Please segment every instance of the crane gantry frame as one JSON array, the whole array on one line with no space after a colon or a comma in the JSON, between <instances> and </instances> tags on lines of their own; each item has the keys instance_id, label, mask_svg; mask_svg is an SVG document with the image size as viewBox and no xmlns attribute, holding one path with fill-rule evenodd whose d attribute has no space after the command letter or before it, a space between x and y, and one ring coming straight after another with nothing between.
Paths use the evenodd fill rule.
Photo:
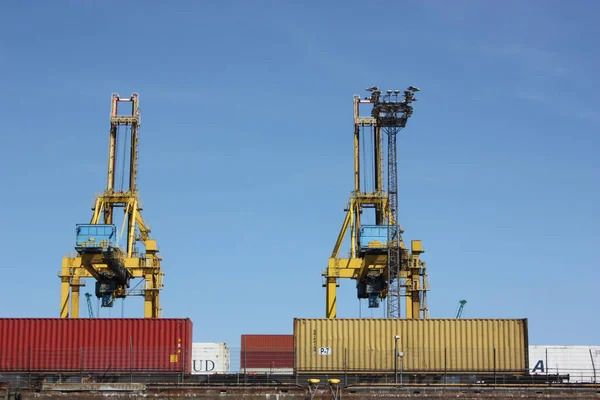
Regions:
<instances>
[{"instance_id":1,"label":"crane gantry frame","mask_svg":"<svg viewBox=\"0 0 600 400\"><path fill-rule=\"evenodd\" d=\"M387 318L400 318L400 298L405 297L406 318L429 318L426 297L429 288L425 262L419 259L424 251L420 240L413 240L409 252L400 235L404 232L398 223L396 138L399 131L405 127L407 120L412 114L412 102L416 101L413 93L419 90L411 85L401 98L398 90L388 90L385 96L376 86L366 90L372 93L363 99L354 95L354 190L351 195L345 219L324 272L326 292L326 318L337 318L337 279L346 278L357 280L357 297L369 299L369 308L379 307L379 299L387 299ZM365 132L372 133L373 155L373 175L374 187L372 191L361 190L361 178L366 178L361 171L360 138L366 136ZM372 240L367 244L361 240L361 232L367 237L361 228L376 230L384 227L385 235L377 240ZM384 145L382 132L388 135L387 193L383 186L383 153ZM360 226L363 209L375 209L375 226ZM350 228L350 246L348 258L341 258L339 252ZM360 104L373 106L371 117L361 117Z\"/></svg>"},{"instance_id":2,"label":"crane gantry frame","mask_svg":"<svg viewBox=\"0 0 600 400\"><path fill-rule=\"evenodd\" d=\"M78 242L78 254L70 254L62 259L62 270L59 274L61 282L60 318L79 318L80 287L85 285L83 278L94 278L96 282L96 296L103 299L102 306L111 307L115 298L124 298L128 296L144 296L144 318L159 318L161 313L159 295L163 285L164 273L161 268L161 259L155 239L150 238L151 230L142 217L137 185L139 128L141 124L138 93L134 93L128 98L122 98L117 94L113 94L111 104L107 187L103 194L97 195L92 209L93 213L89 226L97 225L99 227L113 226L114 209L119 207L124 209L124 219L120 235L126 230L126 245L124 249L107 245L97 246L93 249L102 247L102 251L85 251L92 248ZM130 144L128 149L122 149L123 154L128 156L129 164L129 184L117 190L115 183L116 177L118 146L117 135L121 128L125 131L126 138ZM137 290L129 290L131 278L144 278L145 288ZM119 103L131 103L131 113L119 114ZM145 247L145 253L139 252L136 246L139 242ZM125 173L123 168L123 181Z\"/></svg>"}]
</instances>

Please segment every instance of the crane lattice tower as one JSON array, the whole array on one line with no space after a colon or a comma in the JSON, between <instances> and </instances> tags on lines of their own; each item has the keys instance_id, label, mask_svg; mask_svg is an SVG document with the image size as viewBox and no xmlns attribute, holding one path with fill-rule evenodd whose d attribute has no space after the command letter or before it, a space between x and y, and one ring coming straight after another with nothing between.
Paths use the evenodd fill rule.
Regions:
<instances>
[{"instance_id":1,"label":"crane lattice tower","mask_svg":"<svg viewBox=\"0 0 600 400\"><path fill-rule=\"evenodd\" d=\"M401 297L405 298L405 318L429 318L429 312L427 307L426 294L429 288L425 262L420 260L420 255L424 252L421 240L412 240L410 252L406 247L402 238L403 231L398 222L397 136L413 112L412 104L416 99L413 94L419 90L411 85L401 96L398 90L388 90L384 95L376 86L366 90L372 93L363 99L354 95L354 190L351 194L345 219L330 257L327 268L323 273L326 290L326 318L337 318L337 304L336 289L340 278L354 279L357 283L357 297L368 299L370 308L378 308L382 299L387 299L387 318L401 318ZM349 257L340 257L340 251L349 229L350 240ZM360 165L364 161L365 143L371 143L372 153L369 165ZM361 224L365 210L374 211L373 224ZM360 116L360 104L373 106L369 117ZM383 155L384 151L383 133L387 135L387 171L384 171ZM384 172L387 172L387 191L384 187ZM373 181L372 187L367 187L365 181Z\"/></svg>"}]
</instances>

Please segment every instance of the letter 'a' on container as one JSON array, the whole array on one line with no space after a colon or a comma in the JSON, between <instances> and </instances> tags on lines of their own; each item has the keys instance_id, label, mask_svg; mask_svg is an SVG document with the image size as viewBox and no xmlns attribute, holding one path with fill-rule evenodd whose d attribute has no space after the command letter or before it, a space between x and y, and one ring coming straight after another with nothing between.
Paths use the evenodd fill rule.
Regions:
<instances>
[{"instance_id":1,"label":"letter 'a' on container","mask_svg":"<svg viewBox=\"0 0 600 400\"><path fill-rule=\"evenodd\" d=\"M294 319L296 373L340 373L356 371L389 373L395 371L394 355L397 348L404 373L426 373L493 373L528 374L528 332L526 319Z\"/></svg>"},{"instance_id":2,"label":"letter 'a' on container","mask_svg":"<svg viewBox=\"0 0 600 400\"><path fill-rule=\"evenodd\" d=\"M529 345L529 367L531 375L536 375L557 374L563 376L568 376L569 383L600 383L600 346L596 345Z\"/></svg>"},{"instance_id":3,"label":"letter 'a' on container","mask_svg":"<svg viewBox=\"0 0 600 400\"><path fill-rule=\"evenodd\" d=\"M135 372L190 373L191 365L192 335L193 326L191 320L162 318L158 319L107 318L79 319L44 318L28 318L24 319L0 318L0 372L100 372L104 373Z\"/></svg>"}]
</instances>

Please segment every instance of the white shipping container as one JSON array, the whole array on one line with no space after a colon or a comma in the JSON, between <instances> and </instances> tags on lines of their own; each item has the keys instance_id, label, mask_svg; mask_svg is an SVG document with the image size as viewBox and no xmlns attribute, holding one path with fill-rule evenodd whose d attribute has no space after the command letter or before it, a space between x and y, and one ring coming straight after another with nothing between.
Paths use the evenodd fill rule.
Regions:
<instances>
[{"instance_id":1,"label":"white shipping container","mask_svg":"<svg viewBox=\"0 0 600 400\"><path fill-rule=\"evenodd\" d=\"M548 375L552 374L569 375L569 382L600 382L600 346L579 346L529 345L529 368L532 375Z\"/></svg>"},{"instance_id":2,"label":"white shipping container","mask_svg":"<svg viewBox=\"0 0 600 400\"><path fill-rule=\"evenodd\" d=\"M230 372L230 351L225 343L192 343L192 361L191 373L199 375L206 374L226 374Z\"/></svg>"}]
</instances>

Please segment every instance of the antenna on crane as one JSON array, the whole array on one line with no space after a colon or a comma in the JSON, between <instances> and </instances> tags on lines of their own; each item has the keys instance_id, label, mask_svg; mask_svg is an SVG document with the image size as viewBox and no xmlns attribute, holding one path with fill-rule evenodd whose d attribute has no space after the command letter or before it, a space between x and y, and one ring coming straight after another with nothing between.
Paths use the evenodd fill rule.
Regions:
<instances>
[{"instance_id":1,"label":"antenna on crane","mask_svg":"<svg viewBox=\"0 0 600 400\"><path fill-rule=\"evenodd\" d=\"M456 315L456 319L461 318L464 308L464 307L467 302L466 300L460 300L459 303L459 307Z\"/></svg>"}]
</instances>

